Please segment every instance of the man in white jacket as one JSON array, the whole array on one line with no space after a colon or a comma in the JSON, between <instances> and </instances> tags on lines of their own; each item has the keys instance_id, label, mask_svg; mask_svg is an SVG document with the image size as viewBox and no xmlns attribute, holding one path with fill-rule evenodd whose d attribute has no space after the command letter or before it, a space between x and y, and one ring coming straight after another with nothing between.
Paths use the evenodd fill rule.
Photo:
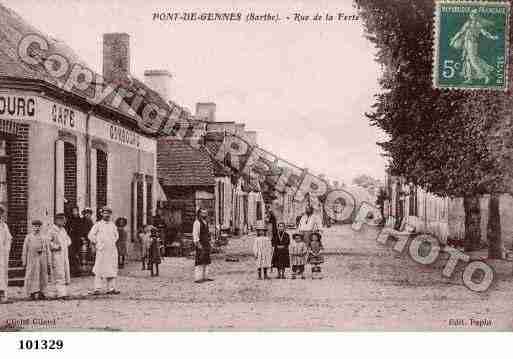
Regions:
<instances>
[{"instance_id":1,"label":"man in white jacket","mask_svg":"<svg viewBox=\"0 0 513 359\"><path fill-rule=\"evenodd\" d=\"M104 207L101 212L102 216L101 220L95 223L88 234L88 238L95 247L96 255L95 263L93 269L95 275L93 295L98 295L104 287L104 279L107 283L107 294L119 294L120 292L116 289L115 280L117 276L118 268L118 253L116 245L118 238L118 232L116 227L111 220L111 216L112 212L110 208Z\"/></svg>"}]
</instances>

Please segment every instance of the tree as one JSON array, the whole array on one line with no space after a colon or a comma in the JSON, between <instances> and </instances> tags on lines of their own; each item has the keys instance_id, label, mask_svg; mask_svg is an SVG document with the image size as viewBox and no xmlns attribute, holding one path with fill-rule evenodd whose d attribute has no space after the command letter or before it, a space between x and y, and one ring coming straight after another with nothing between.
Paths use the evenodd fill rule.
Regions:
<instances>
[{"instance_id":1,"label":"tree","mask_svg":"<svg viewBox=\"0 0 513 359\"><path fill-rule=\"evenodd\" d=\"M390 137L380 144L389 160L392 174L401 176L433 193L444 196L463 197L465 209L465 248L470 251L479 248L480 229L479 197L484 193L500 192L503 185L503 172L498 153L504 152L503 146L491 140L494 119L501 118L507 95L494 96L487 93L476 93L465 91L441 91L432 87L433 29L434 0L359 0L360 14L363 20L367 38L377 47L376 61L383 67L383 77L379 80L384 92L377 95L373 109L367 116L371 124L380 128ZM500 235L490 237L500 242Z\"/></svg>"}]
</instances>

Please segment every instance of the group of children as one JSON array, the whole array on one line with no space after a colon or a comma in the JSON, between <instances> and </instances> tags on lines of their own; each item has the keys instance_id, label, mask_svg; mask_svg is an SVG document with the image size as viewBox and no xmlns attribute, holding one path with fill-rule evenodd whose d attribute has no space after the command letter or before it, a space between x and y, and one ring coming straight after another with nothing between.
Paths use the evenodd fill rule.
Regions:
<instances>
[{"instance_id":1,"label":"group of children","mask_svg":"<svg viewBox=\"0 0 513 359\"><path fill-rule=\"evenodd\" d=\"M279 223L277 232L266 236L267 230L263 228L257 229L257 236L254 241L253 250L256 261L258 279L270 279L268 273L272 268L276 268L278 273L277 279L286 279L285 274L286 268L291 268L292 272L291 279L301 278L305 280L305 268L307 264L311 264L312 279L322 279L321 269L321 265L324 261L322 252L321 234L317 232L310 233L307 239L303 234L298 232L292 235L292 243L283 223Z\"/></svg>"}]
</instances>

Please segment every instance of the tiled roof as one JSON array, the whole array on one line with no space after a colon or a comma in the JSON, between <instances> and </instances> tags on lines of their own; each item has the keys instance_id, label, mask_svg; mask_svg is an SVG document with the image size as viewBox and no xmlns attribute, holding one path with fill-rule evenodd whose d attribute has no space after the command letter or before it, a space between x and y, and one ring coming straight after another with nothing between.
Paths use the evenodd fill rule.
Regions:
<instances>
[{"instance_id":1,"label":"tiled roof","mask_svg":"<svg viewBox=\"0 0 513 359\"><path fill-rule=\"evenodd\" d=\"M58 54L65 57L71 65L77 63L91 69L87 64L80 59L71 48L61 41L52 38L38 30L23 19L19 15L13 11L0 4L0 76L18 78L43 80L57 86L57 81L48 75L43 65L30 66L21 61L18 55L18 44L22 38L29 34L36 34L46 39L49 45L48 54ZM123 86L128 90L134 93L139 89L145 91L145 102L151 102L166 110L171 111L169 104L157 93L136 78L130 76L123 81ZM92 85L84 91L73 89L74 93L84 98L90 97L94 90L94 85ZM115 95L114 93L106 98L103 103L109 104ZM126 108L121 107L119 110L130 117ZM66 79L73 66L69 67L68 74L64 75L61 79ZM96 78L99 78L100 74L95 74ZM145 106L140 106L141 111ZM112 107L107 104L106 107Z\"/></svg>"},{"instance_id":2,"label":"tiled roof","mask_svg":"<svg viewBox=\"0 0 513 359\"><path fill-rule=\"evenodd\" d=\"M206 152L202 149L195 149L183 141L175 139L165 138L158 139L157 160L158 175L163 186L211 186L215 184L214 175L214 167L213 162Z\"/></svg>"}]
</instances>

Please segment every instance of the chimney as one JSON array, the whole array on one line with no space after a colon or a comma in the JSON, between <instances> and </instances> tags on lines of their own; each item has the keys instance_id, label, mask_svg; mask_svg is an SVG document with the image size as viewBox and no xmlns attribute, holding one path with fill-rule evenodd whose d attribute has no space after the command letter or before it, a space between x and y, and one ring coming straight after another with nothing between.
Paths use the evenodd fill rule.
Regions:
<instances>
[{"instance_id":1,"label":"chimney","mask_svg":"<svg viewBox=\"0 0 513 359\"><path fill-rule=\"evenodd\" d=\"M245 124L241 123L236 123L235 126L235 134L241 137L244 137L245 133Z\"/></svg>"},{"instance_id":2,"label":"chimney","mask_svg":"<svg viewBox=\"0 0 513 359\"><path fill-rule=\"evenodd\" d=\"M253 145L256 146L257 144L257 132L255 131L245 131L245 136L248 142Z\"/></svg>"},{"instance_id":3,"label":"chimney","mask_svg":"<svg viewBox=\"0 0 513 359\"><path fill-rule=\"evenodd\" d=\"M196 106L196 116L200 118L211 122L215 122L216 120L216 104L211 102L206 102L208 103L197 103Z\"/></svg>"},{"instance_id":4,"label":"chimney","mask_svg":"<svg viewBox=\"0 0 513 359\"><path fill-rule=\"evenodd\" d=\"M108 33L103 35L103 77L108 82L118 82L126 79L130 72L130 56L129 35L126 33Z\"/></svg>"},{"instance_id":5,"label":"chimney","mask_svg":"<svg viewBox=\"0 0 513 359\"><path fill-rule=\"evenodd\" d=\"M146 70L144 73L145 84L153 90L157 92L164 100L168 101L171 96L171 82L172 76L170 72L166 70Z\"/></svg>"}]
</instances>

